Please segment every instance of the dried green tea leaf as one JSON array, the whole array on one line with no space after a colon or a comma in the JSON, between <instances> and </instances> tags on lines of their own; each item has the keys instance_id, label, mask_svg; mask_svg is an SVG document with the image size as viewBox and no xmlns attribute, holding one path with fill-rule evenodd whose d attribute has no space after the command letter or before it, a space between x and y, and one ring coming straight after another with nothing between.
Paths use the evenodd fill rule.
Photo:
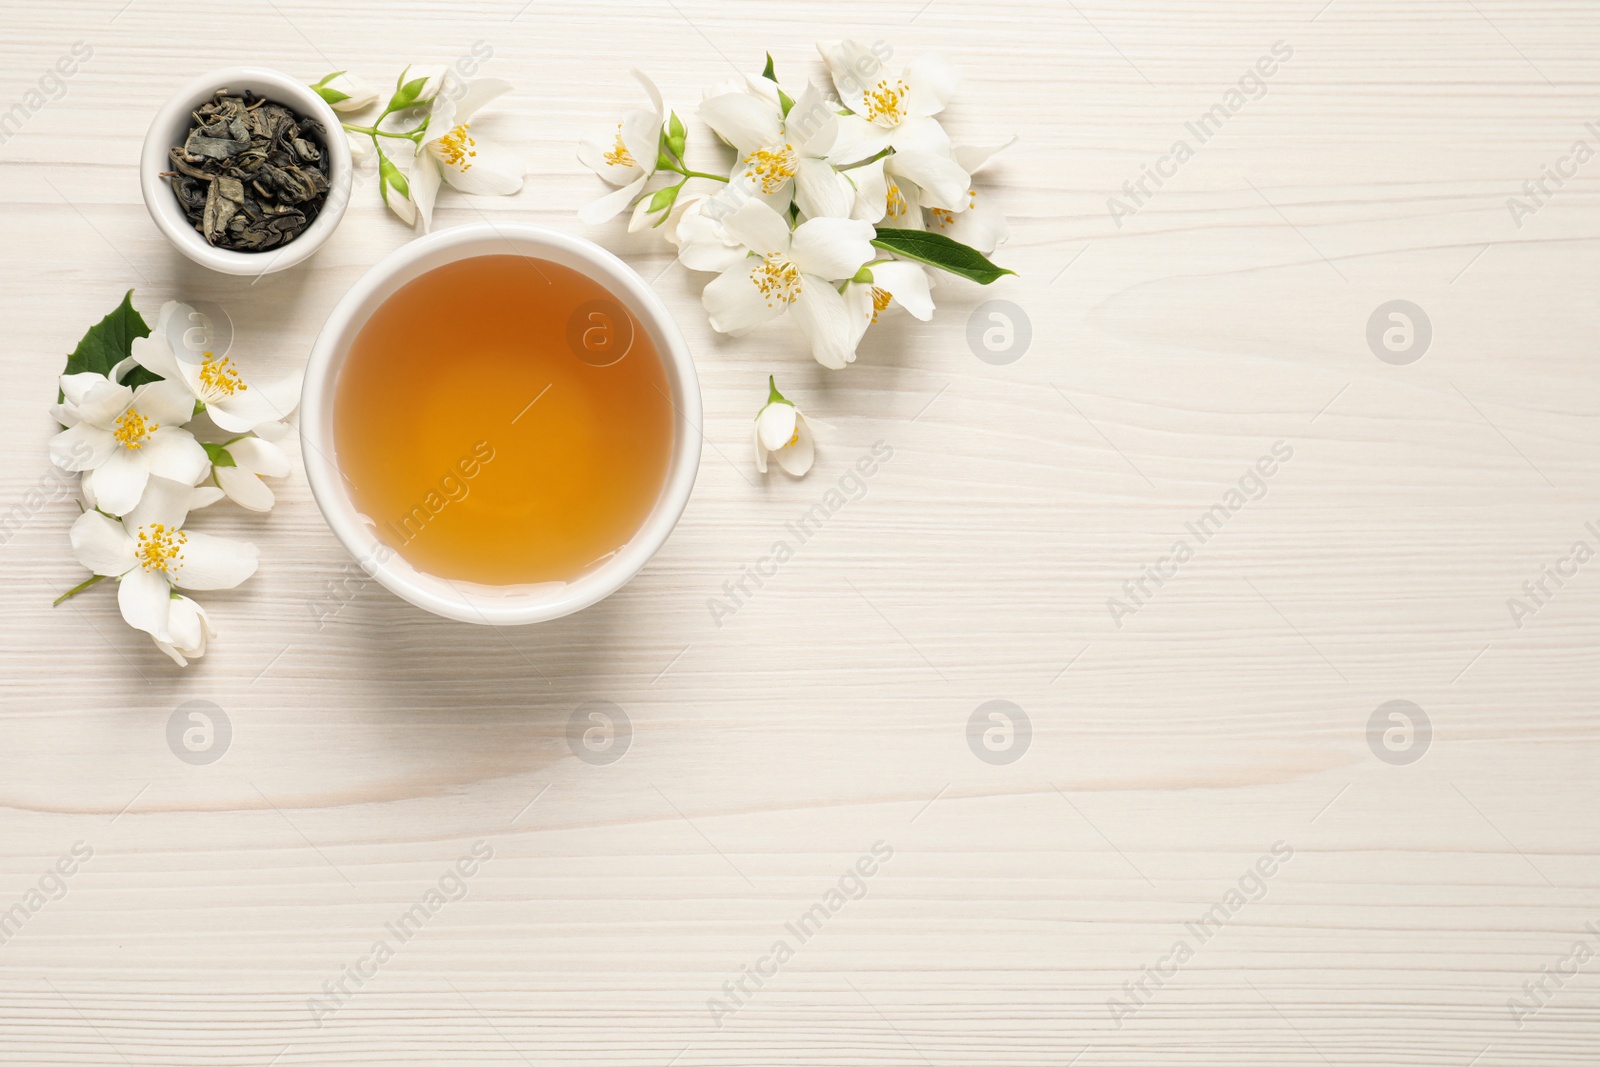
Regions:
<instances>
[{"instance_id":1,"label":"dried green tea leaf","mask_svg":"<svg viewBox=\"0 0 1600 1067\"><path fill-rule=\"evenodd\" d=\"M223 89L193 113L193 124L182 144L172 147L169 156L173 169L166 173L185 217L212 246L237 251L266 251L292 241L313 222L325 204L330 187L324 129L314 120L303 118L286 107L248 92L236 96Z\"/></svg>"}]
</instances>

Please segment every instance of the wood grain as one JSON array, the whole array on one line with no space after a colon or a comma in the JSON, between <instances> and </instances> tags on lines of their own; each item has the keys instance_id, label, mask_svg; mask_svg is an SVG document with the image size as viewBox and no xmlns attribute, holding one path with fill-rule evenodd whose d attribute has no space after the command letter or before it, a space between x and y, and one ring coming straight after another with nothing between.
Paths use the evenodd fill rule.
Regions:
<instances>
[{"instance_id":1,"label":"wood grain","mask_svg":"<svg viewBox=\"0 0 1600 1067\"><path fill-rule=\"evenodd\" d=\"M0 151L0 278L11 328L0 396L0 513L48 481L46 404L64 352L131 285L146 308L175 295L226 307L241 363L268 375L301 364L330 307L367 266L409 237L369 192L307 266L255 282L203 273L166 246L141 205L134 168L148 117L187 76L252 61L311 78L345 66L376 80L489 43L489 71L519 85L483 122L529 161L528 186L514 199L441 197L438 224L524 219L595 237L651 277L696 349L706 402L704 466L684 521L648 571L606 603L555 624L497 632L424 617L374 586L350 590L318 625L347 563L296 475L264 521L218 508L207 527L256 539L264 567L243 589L206 598L224 637L201 664L181 673L120 622L109 595L47 605L80 577L64 539L76 506L53 499L1 546L0 916L80 841L94 854L0 946L0 1062L22 1064L670 1064L1578 1066L1600 1058L1596 966L1570 963L1575 942L1600 952L1596 697L1600 562L1583 566L1517 627L1506 603L1600 525L1596 162L1516 225L1506 202L1593 133L1600 13L1577 0L1298 0L806 3L372 3L2 2L0 115L79 39L95 53ZM1021 273L989 290L947 281L935 322L885 325L846 372L822 371L783 328L732 342L707 328L693 277L654 240L575 220L601 186L573 157L576 138L636 102L628 66L646 67L685 114L705 87L772 54L786 78L821 76L813 42L842 35L950 55L967 76L948 124L960 140L1022 139L985 175L1014 227L1000 259ZM771 373L828 429L809 478L755 475L747 423ZM706 607L880 440L893 457L721 626ZM1281 40L1293 56L1120 227L1107 206ZM1107 607L1280 442L1294 455L1119 626ZM1014 301L1032 322L1032 346L1009 366L980 362L965 341L969 316L988 299ZM1419 362L1390 366L1367 347L1368 317L1395 298L1424 308L1434 339ZM233 730L224 758L193 767L167 747L168 718L194 699L222 707ZM1023 758L995 766L968 749L967 719L988 700L1013 701L1032 724ZM1392 699L1424 708L1433 734L1423 759L1395 766L1369 748L1368 717ZM633 732L623 759L592 766L569 747L569 719L590 700L624 708ZM387 930L441 882L454 896L404 942ZM828 892L879 841L894 854L829 911ZM326 992L382 938L394 956L339 997ZM757 988L746 976L781 939L794 954ZM1294 854L1256 888L1254 865L1278 843ZM786 927L821 902L827 922L803 942ZM1507 1002L1543 979L1539 1010L1518 1021ZM468 879L447 874L479 842L493 853ZM1202 940L1188 926L1221 904L1228 918ZM1161 978L1179 940L1193 956Z\"/></svg>"}]
</instances>

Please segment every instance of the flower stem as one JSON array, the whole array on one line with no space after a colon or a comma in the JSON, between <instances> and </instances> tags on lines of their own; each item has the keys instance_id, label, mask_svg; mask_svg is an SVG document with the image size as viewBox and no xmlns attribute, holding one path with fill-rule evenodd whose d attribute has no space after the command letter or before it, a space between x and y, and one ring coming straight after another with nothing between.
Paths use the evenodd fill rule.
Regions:
<instances>
[{"instance_id":1,"label":"flower stem","mask_svg":"<svg viewBox=\"0 0 1600 1067\"><path fill-rule=\"evenodd\" d=\"M60 596L51 605L56 606L73 596L104 580L108 576L96 574Z\"/></svg>"},{"instance_id":2,"label":"flower stem","mask_svg":"<svg viewBox=\"0 0 1600 1067\"><path fill-rule=\"evenodd\" d=\"M680 169L679 172L690 178L700 178L720 181L724 183L729 183L730 179L726 177L712 173L701 172L687 169Z\"/></svg>"}]
</instances>

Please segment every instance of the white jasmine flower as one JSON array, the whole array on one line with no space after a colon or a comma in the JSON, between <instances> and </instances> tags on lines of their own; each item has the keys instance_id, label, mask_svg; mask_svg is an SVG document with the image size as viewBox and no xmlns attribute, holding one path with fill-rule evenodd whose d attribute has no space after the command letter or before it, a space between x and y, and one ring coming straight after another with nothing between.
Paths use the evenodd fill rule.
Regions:
<instances>
[{"instance_id":1,"label":"white jasmine flower","mask_svg":"<svg viewBox=\"0 0 1600 1067\"><path fill-rule=\"evenodd\" d=\"M814 357L826 367L841 368L853 358L856 333L836 283L851 278L874 256L870 242L875 232L870 222L837 218L813 218L791 231L783 217L759 200L748 200L721 223L727 235L752 253L707 284L702 299L714 329L738 337L792 310L811 343Z\"/></svg>"},{"instance_id":2,"label":"white jasmine flower","mask_svg":"<svg viewBox=\"0 0 1600 1067\"><path fill-rule=\"evenodd\" d=\"M178 666L187 666L189 660L200 658L206 653L208 642L219 635L210 625L208 616L202 607L190 598L172 593L169 600L167 629L168 639L153 638L157 648L171 657Z\"/></svg>"},{"instance_id":3,"label":"white jasmine flower","mask_svg":"<svg viewBox=\"0 0 1600 1067\"><path fill-rule=\"evenodd\" d=\"M513 88L511 83L494 77L469 80L433 97L427 126L409 175L409 194L426 231L431 228L431 217L441 177L459 191L471 194L511 195L521 190L525 171L523 163L510 151L482 140L472 127L471 119L481 107Z\"/></svg>"},{"instance_id":4,"label":"white jasmine flower","mask_svg":"<svg viewBox=\"0 0 1600 1067\"><path fill-rule=\"evenodd\" d=\"M970 181L969 173L949 156L919 151L893 153L846 172L855 185L855 199L851 216L891 228L924 229L923 209L937 205L950 214L961 213L966 207Z\"/></svg>"},{"instance_id":5,"label":"white jasmine flower","mask_svg":"<svg viewBox=\"0 0 1600 1067\"><path fill-rule=\"evenodd\" d=\"M814 461L814 436L808 421L795 405L778 391L773 377L769 375L769 401L755 417L754 442L757 469L762 473L767 473L769 454L787 474L798 477L807 473Z\"/></svg>"},{"instance_id":6,"label":"white jasmine flower","mask_svg":"<svg viewBox=\"0 0 1600 1067\"><path fill-rule=\"evenodd\" d=\"M807 217L848 217L853 199L850 181L838 173L828 156L839 133L839 117L816 86L809 84L785 117L778 103L754 91L725 93L705 100L699 108L700 118L738 153L731 179L740 189L761 198L781 214L793 201ZM776 93L776 85L765 78L755 80L768 83Z\"/></svg>"},{"instance_id":7,"label":"white jasmine flower","mask_svg":"<svg viewBox=\"0 0 1600 1067\"><path fill-rule=\"evenodd\" d=\"M118 601L124 619L135 628L150 634L159 642L174 644L172 630L171 589L199 590L233 588L249 577L257 567L258 551L254 545L182 529L197 491L193 486L159 477L151 479L142 500L120 522L98 511L87 511L72 524L70 538L77 560L95 574L119 580Z\"/></svg>"},{"instance_id":8,"label":"white jasmine flower","mask_svg":"<svg viewBox=\"0 0 1600 1067\"><path fill-rule=\"evenodd\" d=\"M931 293L932 279L922 266L909 262L886 260L872 263L865 267L844 287L843 296L859 336L879 320L880 315L894 307L900 307L922 322L931 319L934 309Z\"/></svg>"},{"instance_id":9,"label":"white jasmine flower","mask_svg":"<svg viewBox=\"0 0 1600 1067\"><path fill-rule=\"evenodd\" d=\"M276 500L271 488L261 481L261 477L282 477L290 473L292 466L289 456L275 444L252 436L234 440L221 445L205 446L213 461L212 477L222 493L247 510L262 512L270 511Z\"/></svg>"},{"instance_id":10,"label":"white jasmine flower","mask_svg":"<svg viewBox=\"0 0 1600 1067\"><path fill-rule=\"evenodd\" d=\"M956 213L940 208L928 208L926 228L972 247L986 255L992 254L999 245L1010 237L1009 225L992 195L974 188L967 191L966 210ZM1014 137L1003 144L990 147L957 146L954 150L954 157L968 173L976 175L992 157L1016 141Z\"/></svg>"},{"instance_id":11,"label":"white jasmine flower","mask_svg":"<svg viewBox=\"0 0 1600 1067\"><path fill-rule=\"evenodd\" d=\"M149 337L133 340L132 358L148 370L188 391L190 410L198 400L215 425L228 433L246 434L286 418L297 405L304 373L299 371L275 382L246 381L230 357L223 357L189 344L185 324L198 320L192 307L172 300L162 305L156 327ZM182 351L181 357L174 348L174 340Z\"/></svg>"},{"instance_id":12,"label":"white jasmine flower","mask_svg":"<svg viewBox=\"0 0 1600 1067\"><path fill-rule=\"evenodd\" d=\"M64 374L60 380L65 399L58 412L70 425L50 440L51 458L60 469L77 472L94 471L99 507L114 515L122 515L135 507L153 475L191 485L203 475L208 462L204 449L184 427L194 414L194 399L185 385L176 381L152 382L133 389L114 380L132 365L128 360L114 368L110 377L93 373Z\"/></svg>"},{"instance_id":13,"label":"white jasmine flower","mask_svg":"<svg viewBox=\"0 0 1600 1067\"><path fill-rule=\"evenodd\" d=\"M346 71L332 73L310 87L337 112L348 113L362 110L378 101L380 93L378 89L359 77Z\"/></svg>"},{"instance_id":14,"label":"white jasmine flower","mask_svg":"<svg viewBox=\"0 0 1600 1067\"><path fill-rule=\"evenodd\" d=\"M604 180L619 188L585 207L578 213L581 220L592 225L606 222L624 210L643 189L657 169L665 110L661 95L654 83L640 71L633 69L632 74L640 82L650 100L651 110L629 110L620 122L600 136L584 139L579 146L579 158Z\"/></svg>"},{"instance_id":15,"label":"white jasmine flower","mask_svg":"<svg viewBox=\"0 0 1600 1067\"><path fill-rule=\"evenodd\" d=\"M887 148L903 153L917 151L948 155L951 147L948 136L933 116L944 110L960 79L954 68L938 53L930 53L897 70L888 69L868 47L852 40L817 46L829 69L840 100L852 114L840 119L839 141L834 156L841 164L874 157Z\"/></svg>"}]
</instances>

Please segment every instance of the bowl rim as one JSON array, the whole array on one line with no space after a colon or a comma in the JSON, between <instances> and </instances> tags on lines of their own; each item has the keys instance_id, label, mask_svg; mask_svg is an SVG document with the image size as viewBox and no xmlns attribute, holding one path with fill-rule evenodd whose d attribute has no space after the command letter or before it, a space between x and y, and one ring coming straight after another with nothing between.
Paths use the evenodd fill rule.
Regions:
<instances>
[{"instance_id":1,"label":"bowl rim","mask_svg":"<svg viewBox=\"0 0 1600 1067\"><path fill-rule=\"evenodd\" d=\"M605 599L637 575L667 540L688 504L700 465L702 412L698 377L687 342L661 299L636 271L611 252L586 238L529 223L481 221L435 231L397 248L365 272L332 309L313 346L304 377L300 410L302 456L313 497L335 536L365 574L411 604L455 621L489 625L526 625L563 617ZM576 579L553 588L507 589L491 593L417 570L377 537L356 509L337 464L333 432L334 393L349 344L379 306L402 286L438 266L482 255L503 254L509 244L516 254L542 256L583 271L624 302L640 325L651 332L665 373L675 414L672 456L654 506L629 542L613 556Z\"/></svg>"},{"instance_id":2,"label":"bowl rim","mask_svg":"<svg viewBox=\"0 0 1600 1067\"><path fill-rule=\"evenodd\" d=\"M342 219L351 194L353 171L351 151L337 114L311 87L280 71L260 66L235 66L215 70L188 80L173 94L153 118L145 136L140 156L140 185L146 208L158 228L179 251L196 263L222 273L239 276L262 275L291 268L306 260L326 242ZM240 252L213 247L187 222L168 181L159 175L168 168L168 153L188 128L189 114L221 88L254 91L321 123L325 132L323 142L330 159L329 194L318 217L295 240L267 252Z\"/></svg>"}]
</instances>

